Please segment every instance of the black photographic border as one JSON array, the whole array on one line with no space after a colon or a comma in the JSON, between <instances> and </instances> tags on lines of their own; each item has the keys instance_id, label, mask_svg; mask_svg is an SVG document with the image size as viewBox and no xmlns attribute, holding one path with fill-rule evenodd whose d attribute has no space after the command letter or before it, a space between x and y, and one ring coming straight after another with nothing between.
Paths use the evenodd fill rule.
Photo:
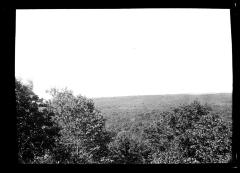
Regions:
<instances>
[{"instance_id":1,"label":"black photographic border","mask_svg":"<svg viewBox=\"0 0 240 173\"><path fill-rule=\"evenodd\" d=\"M4 137L7 141L11 141L11 145L7 144L7 148L12 145L13 145L9 153L13 152L13 155L8 154L5 160L8 164L17 163L17 153L16 138L12 139L16 133L16 128L14 122L16 122L15 102L15 45L16 23L16 10L21 9L25 10L30 9L123 9L146 8L188 8L211 9L229 9L230 11L231 30L232 48L232 58L233 80L232 103L232 120L233 128L232 151L232 162L224 164L170 164L164 165L162 164L156 165L80 165L21 165L17 164L17 167L28 167L32 168L49 167L68 168L68 167L93 169L97 170L100 168L109 168L113 171L122 168L127 168L130 170L147 170L145 168L157 168L186 168L190 167L201 168L236 168L240 166L239 153L239 148L240 144L238 140L239 136L239 127L240 106L239 102L240 96L240 80L239 76L240 72L240 58L239 47L240 43L239 34L240 29L238 25L240 14L240 4L239 0L228 0L220 1L214 0L210 1L204 0L188 1L184 0L182 1L170 1L156 2L154 3L141 1L136 3L132 3L114 2L87 2L82 3L81 1L71 3L70 1L66 2L51 1L51 3L44 1L19 1L15 3L4 4L1 8L1 16L4 18L1 20L2 30L3 52L1 57L2 65L4 82L2 85L7 92L3 92L6 96L4 107L5 117L9 118L10 124L13 124L13 127L8 126L7 129L14 132L12 135L4 130ZM16 147L16 151L12 149ZM12 157L16 155L16 159Z\"/></svg>"}]
</instances>

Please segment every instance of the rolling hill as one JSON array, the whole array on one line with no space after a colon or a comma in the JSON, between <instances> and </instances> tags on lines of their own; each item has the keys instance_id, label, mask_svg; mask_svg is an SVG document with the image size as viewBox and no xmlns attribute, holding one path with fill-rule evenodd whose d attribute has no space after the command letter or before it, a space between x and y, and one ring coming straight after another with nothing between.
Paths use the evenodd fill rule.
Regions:
<instances>
[{"instance_id":1,"label":"rolling hill","mask_svg":"<svg viewBox=\"0 0 240 173\"><path fill-rule=\"evenodd\" d=\"M146 118L151 114L158 114L161 112L167 111L174 107L185 104L189 104L195 100L197 100L203 104L207 103L207 104L211 106L214 112L220 113L227 120L231 120L232 110L232 93L219 93L217 94L203 94L199 95L181 94L157 95L130 96L112 97L94 98L92 99L95 103L96 108L102 112L104 116L107 120L107 126L110 124L115 124L121 123L121 121L127 122L130 121L134 121L137 117L141 116Z\"/></svg>"},{"instance_id":2,"label":"rolling hill","mask_svg":"<svg viewBox=\"0 0 240 173\"><path fill-rule=\"evenodd\" d=\"M207 103L210 105L215 106L231 106L232 102L232 94L228 93L221 93L219 94L207 94L197 95L183 94L161 95L155 95L135 96L131 96L113 97L93 98L94 103L95 101L95 106L100 110L107 116L113 112L121 111L144 111L159 110L163 111L167 110L171 107L174 107L183 104L188 104L195 100L197 100L204 104Z\"/></svg>"}]
</instances>

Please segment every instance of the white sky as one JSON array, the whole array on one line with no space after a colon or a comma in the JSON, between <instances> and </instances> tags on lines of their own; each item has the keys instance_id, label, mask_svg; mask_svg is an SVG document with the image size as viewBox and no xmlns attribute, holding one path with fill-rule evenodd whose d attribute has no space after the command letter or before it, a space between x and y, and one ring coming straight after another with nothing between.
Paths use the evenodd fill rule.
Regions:
<instances>
[{"instance_id":1,"label":"white sky","mask_svg":"<svg viewBox=\"0 0 240 173\"><path fill-rule=\"evenodd\" d=\"M77 10L17 10L16 21L16 45L15 68L15 77L20 77L24 80L32 80L35 93L44 98L49 98L45 91L53 87L61 88L66 87L73 90L75 94L79 94L89 97L96 97L163 94L186 93L203 93L232 92L232 63L230 17L230 11L225 9L106 9L81 9Z\"/></svg>"}]
</instances>

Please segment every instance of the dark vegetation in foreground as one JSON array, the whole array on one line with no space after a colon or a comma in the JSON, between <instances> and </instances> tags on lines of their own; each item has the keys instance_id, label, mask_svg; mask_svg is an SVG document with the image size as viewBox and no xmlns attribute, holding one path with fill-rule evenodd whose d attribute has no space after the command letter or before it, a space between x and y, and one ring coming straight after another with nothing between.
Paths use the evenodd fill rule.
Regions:
<instances>
[{"instance_id":1,"label":"dark vegetation in foreground","mask_svg":"<svg viewBox=\"0 0 240 173\"><path fill-rule=\"evenodd\" d=\"M200 101L193 100L188 103L182 103L181 105L169 104L166 110L155 108L147 111L143 110L138 111L133 109L131 115L131 106L125 106L126 110L118 107L127 102L122 102L118 105L109 107L110 111L106 109L95 100L98 109L94 106L94 101L81 96L74 96L72 92L66 89L60 90L55 89L49 90L53 97L48 101L43 100L33 93L31 86L24 85L16 79L15 84L17 119L17 133L18 155L19 163L32 164L66 164L70 163L83 164L89 163L98 164L133 164L200 163L226 163L231 161L231 143L232 131L231 122L229 116L231 109L220 109L214 105L204 104ZM109 114L103 115L98 108L104 112L107 110ZM149 109L152 106L145 106Z\"/></svg>"}]
</instances>

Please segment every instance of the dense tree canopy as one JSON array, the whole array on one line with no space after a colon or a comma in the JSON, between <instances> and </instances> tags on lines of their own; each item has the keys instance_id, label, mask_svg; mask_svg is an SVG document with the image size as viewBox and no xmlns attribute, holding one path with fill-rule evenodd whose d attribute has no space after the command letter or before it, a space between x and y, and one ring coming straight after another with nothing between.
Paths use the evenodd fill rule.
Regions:
<instances>
[{"instance_id":1,"label":"dense tree canopy","mask_svg":"<svg viewBox=\"0 0 240 173\"><path fill-rule=\"evenodd\" d=\"M171 153L177 149L176 155L178 162L183 163L218 163L229 162L231 157L231 125L223 120L219 115L211 113L210 109L206 104L205 106L196 101L195 101L189 105L181 106L173 110L165 119L168 125L165 124L164 127L169 127L173 130L169 130L174 133L173 137L170 144L169 150L165 151L170 158ZM155 157L155 160L161 161L162 153L160 153L157 160ZM165 135L169 133L169 131L165 131ZM172 164L177 161L172 160Z\"/></svg>"},{"instance_id":2,"label":"dense tree canopy","mask_svg":"<svg viewBox=\"0 0 240 173\"><path fill-rule=\"evenodd\" d=\"M165 164L172 163L176 164L181 163L225 163L231 161L231 142L232 132L231 123L223 118L207 104L203 105L197 101L184 105L175 107L168 111L152 111L135 115L135 117L119 116L112 117L106 131L106 120L100 111L96 109L93 101L80 95L75 96L71 90L65 89L60 90L51 88L50 93L53 97L47 101L40 99L32 90L34 84L25 85L16 79L15 83L17 123L17 132L18 158L21 163L36 163L63 164L74 163L80 164L89 163L134 164L145 164L156 163Z\"/></svg>"},{"instance_id":3,"label":"dense tree canopy","mask_svg":"<svg viewBox=\"0 0 240 173\"><path fill-rule=\"evenodd\" d=\"M109 146L110 147L112 163L123 164L140 164L147 163L149 162L149 158L148 158L151 151L151 150L146 143L139 141L135 138L133 138L131 134L128 132L124 131L119 133L118 134L115 139Z\"/></svg>"},{"instance_id":4,"label":"dense tree canopy","mask_svg":"<svg viewBox=\"0 0 240 173\"><path fill-rule=\"evenodd\" d=\"M109 133L105 129L105 120L102 115L99 111L95 109L94 104L91 100L81 96L74 96L71 90L65 89L61 90L53 89L50 92L53 97L50 103L52 109L55 114L54 120L58 123L61 128L61 141L62 145L69 146L73 149L72 154L77 158L76 162L91 163L100 162L108 153L107 147L106 143L110 142L110 137Z\"/></svg>"},{"instance_id":5,"label":"dense tree canopy","mask_svg":"<svg viewBox=\"0 0 240 173\"><path fill-rule=\"evenodd\" d=\"M32 88L22 84L19 80L15 80L16 105L17 121L17 133L18 155L20 162L29 163L37 157L42 156L48 151L52 151L55 144L55 140L58 135L59 130L55 123L51 120L53 113L47 109L47 105L33 93Z\"/></svg>"}]
</instances>

